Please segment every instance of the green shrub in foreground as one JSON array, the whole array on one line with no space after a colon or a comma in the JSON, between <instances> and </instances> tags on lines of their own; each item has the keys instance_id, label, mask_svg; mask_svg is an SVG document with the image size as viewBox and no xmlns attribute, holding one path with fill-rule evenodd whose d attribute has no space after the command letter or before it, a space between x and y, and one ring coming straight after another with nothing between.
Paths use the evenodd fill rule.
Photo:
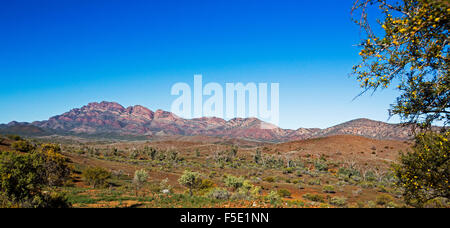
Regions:
<instances>
[{"instance_id":1,"label":"green shrub in foreground","mask_svg":"<svg viewBox=\"0 0 450 228\"><path fill-rule=\"evenodd\" d=\"M340 207L343 207L347 205L347 198L343 197L332 197L329 202L332 205Z\"/></svg>"},{"instance_id":2,"label":"green shrub in foreground","mask_svg":"<svg viewBox=\"0 0 450 228\"><path fill-rule=\"evenodd\" d=\"M105 169L104 168L96 167L90 167L83 171L82 176L85 181L94 188L99 187L104 187L106 184L109 178L111 178L111 173Z\"/></svg>"}]
</instances>

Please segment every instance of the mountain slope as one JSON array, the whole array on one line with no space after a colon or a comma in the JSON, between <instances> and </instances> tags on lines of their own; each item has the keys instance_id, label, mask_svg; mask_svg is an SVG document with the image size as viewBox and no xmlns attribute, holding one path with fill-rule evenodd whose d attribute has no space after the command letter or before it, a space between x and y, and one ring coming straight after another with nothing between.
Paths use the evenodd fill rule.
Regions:
<instances>
[{"instance_id":1,"label":"mountain slope","mask_svg":"<svg viewBox=\"0 0 450 228\"><path fill-rule=\"evenodd\" d=\"M362 136L370 138L381 139L388 139L401 140L410 138L412 134L412 131L399 124L390 124L378 121L375 121L367 119L357 119L351 121L328 128L317 132L318 136L322 137L326 136L341 135L351 135Z\"/></svg>"},{"instance_id":2,"label":"mountain slope","mask_svg":"<svg viewBox=\"0 0 450 228\"><path fill-rule=\"evenodd\" d=\"M148 137L178 135L192 136L199 135L278 142L307 139L335 135L356 135L379 139L391 139L402 140L409 139L409 130L403 126L364 119L353 120L327 129L308 129L302 128L295 130L283 129L255 118L237 118L227 121L216 117L211 118L183 119L170 112L159 110L154 112L142 106L138 105L126 108L115 102L104 102L98 103L94 102L87 105L53 117L46 121L38 121L30 124L13 122L7 125L0 125L0 132L11 132L19 126L35 127L29 131L48 133L53 132L68 134L101 135L146 136Z\"/></svg>"}]
</instances>

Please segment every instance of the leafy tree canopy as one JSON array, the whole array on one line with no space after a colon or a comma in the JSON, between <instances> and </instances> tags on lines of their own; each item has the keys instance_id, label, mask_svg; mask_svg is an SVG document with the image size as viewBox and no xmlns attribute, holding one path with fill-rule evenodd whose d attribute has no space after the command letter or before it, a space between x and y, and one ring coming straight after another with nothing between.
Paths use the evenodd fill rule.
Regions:
<instances>
[{"instance_id":1,"label":"leafy tree canopy","mask_svg":"<svg viewBox=\"0 0 450 228\"><path fill-rule=\"evenodd\" d=\"M410 123L418 123L425 127L430 127L433 122L440 121L448 126L450 114L450 102L449 49L450 3L445 0L405 0L401 1L379 0L356 0L352 12L355 22L360 25L366 37L360 44L361 50L360 55L363 61L353 67L353 75L361 82L361 86L365 91L387 88L393 84L402 92L390 109L390 115L398 115L404 120ZM370 7L379 7L382 18L378 18L379 30L371 25L368 13Z\"/></svg>"}]
</instances>

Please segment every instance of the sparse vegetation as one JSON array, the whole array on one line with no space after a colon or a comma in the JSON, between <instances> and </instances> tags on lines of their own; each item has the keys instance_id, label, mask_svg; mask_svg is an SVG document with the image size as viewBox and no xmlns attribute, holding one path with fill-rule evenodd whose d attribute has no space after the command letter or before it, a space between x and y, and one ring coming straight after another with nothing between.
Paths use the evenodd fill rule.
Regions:
<instances>
[{"instance_id":1,"label":"sparse vegetation","mask_svg":"<svg viewBox=\"0 0 450 228\"><path fill-rule=\"evenodd\" d=\"M287 158L283 153L292 149L283 149L283 144L277 145L277 150L270 146L235 149L228 145L206 145L202 143L193 144L189 147L182 143L172 142L100 142L79 143L57 142L62 146L34 140L35 148L29 152L13 152L18 154L35 156L42 161L50 172L41 172L47 186L67 197L67 202L76 207L125 207L134 205L140 207L172 207L176 204L180 207L220 207L225 204L240 207L336 207L359 206L354 203L347 205L347 198L365 199L369 198L374 207L396 207L402 203L401 199L394 198L384 206L377 205L377 196L384 193L395 197L402 196L393 187L394 176L388 170L388 166L373 165L363 162L347 160L335 160L328 155L321 153L320 157L309 154L295 158ZM261 154L261 160L257 163L252 161L257 151L271 151L276 154ZM344 188L364 188L368 191L360 191L356 194L340 190ZM75 159L72 163L67 159L66 154ZM218 159L217 155L225 155L225 160ZM446 204L430 203L428 207ZM324 195L312 193L317 191L324 192ZM340 196L328 195L337 192ZM340 148L342 154L348 152ZM203 155L199 157L195 151ZM201 173L208 173L204 177ZM11 141L7 140L8 147ZM221 165L216 165L219 160Z\"/></svg>"},{"instance_id":2,"label":"sparse vegetation","mask_svg":"<svg viewBox=\"0 0 450 228\"><path fill-rule=\"evenodd\" d=\"M82 175L85 181L94 188L99 187L104 187L107 183L108 179L110 179L111 175L111 173L105 169L100 167L90 167L83 171Z\"/></svg>"}]
</instances>

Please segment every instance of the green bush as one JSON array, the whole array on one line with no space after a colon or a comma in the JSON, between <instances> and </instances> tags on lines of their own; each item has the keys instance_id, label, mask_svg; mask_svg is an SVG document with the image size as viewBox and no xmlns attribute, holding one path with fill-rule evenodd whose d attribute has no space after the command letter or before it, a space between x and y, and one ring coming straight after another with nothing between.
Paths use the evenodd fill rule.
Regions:
<instances>
[{"instance_id":1,"label":"green bush","mask_svg":"<svg viewBox=\"0 0 450 228\"><path fill-rule=\"evenodd\" d=\"M321 185L321 180L319 179L312 179L308 181L308 184L311 185Z\"/></svg>"},{"instance_id":2,"label":"green bush","mask_svg":"<svg viewBox=\"0 0 450 228\"><path fill-rule=\"evenodd\" d=\"M328 164L326 162L321 159L318 160L317 159L314 163L314 166L316 170L321 171L328 171Z\"/></svg>"},{"instance_id":3,"label":"green bush","mask_svg":"<svg viewBox=\"0 0 450 228\"><path fill-rule=\"evenodd\" d=\"M290 174L294 172L294 168L292 167L287 167L289 168L285 168L283 171L283 174Z\"/></svg>"},{"instance_id":4,"label":"green bush","mask_svg":"<svg viewBox=\"0 0 450 228\"><path fill-rule=\"evenodd\" d=\"M284 198L290 198L291 196L291 192L289 190L285 189L279 189L277 193L278 193L278 195Z\"/></svg>"},{"instance_id":5,"label":"green bush","mask_svg":"<svg viewBox=\"0 0 450 228\"><path fill-rule=\"evenodd\" d=\"M29 141L23 140L18 140L20 141L16 141L11 144L11 147L15 150L22 152L30 152L35 149L34 145L32 145Z\"/></svg>"},{"instance_id":6,"label":"green bush","mask_svg":"<svg viewBox=\"0 0 450 228\"><path fill-rule=\"evenodd\" d=\"M162 192L164 191L169 193L173 193L172 192L173 187L169 184L169 180L170 179L166 178L160 182L158 192Z\"/></svg>"},{"instance_id":7,"label":"green bush","mask_svg":"<svg viewBox=\"0 0 450 228\"><path fill-rule=\"evenodd\" d=\"M393 197L389 195L385 194L384 194L377 196L375 203L380 206L386 206L390 203L393 202Z\"/></svg>"},{"instance_id":8,"label":"green bush","mask_svg":"<svg viewBox=\"0 0 450 228\"><path fill-rule=\"evenodd\" d=\"M329 202L332 205L340 207L343 207L347 205L347 198L343 197L332 197Z\"/></svg>"},{"instance_id":9,"label":"green bush","mask_svg":"<svg viewBox=\"0 0 450 228\"><path fill-rule=\"evenodd\" d=\"M207 195L208 198L218 200L229 200L231 195L226 189L220 188L215 188L211 190Z\"/></svg>"},{"instance_id":10,"label":"green bush","mask_svg":"<svg viewBox=\"0 0 450 228\"><path fill-rule=\"evenodd\" d=\"M6 137L11 140L16 141L23 140L21 136L17 135L7 135Z\"/></svg>"},{"instance_id":11,"label":"green bush","mask_svg":"<svg viewBox=\"0 0 450 228\"><path fill-rule=\"evenodd\" d=\"M362 181L364 182L360 182L359 185L360 186L363 188L367 189L374 188L376 187L376 183L367 181Z\"/></svg>"},{"instance_id":12,"label":"green bush","mask_svg":"<svg viewBox=\"0 0 450 228\"><path fill-rule=\"evenodd\" d=\"M441 198L437 198L430 200L424 204L423 208L450 208L450 203L448 198L439 197Z\"/></svg>"},{"instance_id":13,"label":"green bush","mask_svg":"<svg viewBox=\"0 0 450 228\"><path fill-rule=\"evenodd\" d=\"M199 188L199 189L203 190L212 189L215 185L213 181L209 179L203 179Z\"/></svg>"},{"instance_id":14,"label":"green bush","mask_svg":"<svg viewBox=\"0 0 450 228\"><path fill-rule=\"evenodd\" d=\"M304 195L303 194L303 198L311 201L318 202L323 202L321 203L325 202L324 197L320 195L316 194L312 194L308 193Z\"/></svg>"},{"instance_id":15,"label":"green bush","mask_svg":"<svg viewBox=\"0 0 450 228\"><path fill-rule=\"evenodd\" d=\"M138 190L142 188L147 182L149 176L147 172L143 169L139 170L136 170L134 175L133 182L134 186L135 184L136 191L136 195L138 194Z\"/></svg>"},{"instance_id":16,"label":"green bush","mask_svg":"<svg viewBox=\"0 0 450 228\"><path fill-rule=\"evenodd\" d=\"M111 177L111 173L105 169L100 167L90 167L83 171L82 176L85 181L94 188L99 187L104 187L107 183L108 179Z\"/></svg>"},{"instance_id":17,"label":"green bush","mask_svg":"<svg viewBox=\"0 0 450 228\"><path fill-rule=\"evenodd\" d=\"M61 186L65 184L70 178L72 171L69 165L70 160L62 155L60 146L55 144L42 144L40 150L35 152L41 160L42 164L42 173L47 182L49 186Z\"/></svg>"},{"instance_id":18,"label":"green bush","mask_svg":"<svg viewBox=\"0 0 450 228\"><path fill-rule=\"evenodd\" d=\"M275 178L273 177L267 177L263 179L265 181L271 183L275 182Z\"/></svg>"},{"instance_id":19,"label":"green bush","mask_svg":"<svg viewBox=\"0 0 450 228\"><path fill-rule=\"evenodd\" d=\"M243 177L237 177L229 175L224 178L224 182L226 186L232 188L234 192L235 191L240 188L244 185L244 181L245 181Z\"/></svg>"},{"instance_id":20,"label":"green bush","mask_svg":"<svg viewBox=\"0 0 450 228\"><path fill-rule=\"evenodd\" d=\"M281 201L281 199L278 193L274 191L271 191L265 198L265 200L269 202L273 205L278 205Z\"/></svg>"},{"instance_id":21,"label":"green bush","mask_svg":"<svg viewBox=\"0 0 450 228\"><path fill-rule=\"evenodd\" d=\"M70 205L65 197L54 192L49 187L48 181L45 175L43 161L37 153L25 154L20 154L13 152L0 152L0 207L12 207L43 208L48 207L57 208L70 207Z\"/></svg>"},{"instance_id":22,"label":"green bush","mask_svg":"<svg viewBox=\"0 0 450 228\"><path fill-rule=\"evenodd\" d=\"M406 202L410 205L418 207L422 207L424 203L430 200L441 197L450 198L450 190L449 186L450 172L450 132L443 134L431 133L423 134L419 134L416 138L415 144L410 152L401 155L400 160L400 164L394 165L395 173L397 177L396 185L404 190L403 196Z\"/></svg>"},{"instance_id":23,"label":"green bush","mask_svg":"<svg viewBox=\"0 0 450 228\"><path fill-rule=\"evenodd\" d=\"M327 185L323 187L323 192L325 193L329 193L333 194L336 193L335 188L335 187L331 185Z\"/></svg>"}]
</instances>

